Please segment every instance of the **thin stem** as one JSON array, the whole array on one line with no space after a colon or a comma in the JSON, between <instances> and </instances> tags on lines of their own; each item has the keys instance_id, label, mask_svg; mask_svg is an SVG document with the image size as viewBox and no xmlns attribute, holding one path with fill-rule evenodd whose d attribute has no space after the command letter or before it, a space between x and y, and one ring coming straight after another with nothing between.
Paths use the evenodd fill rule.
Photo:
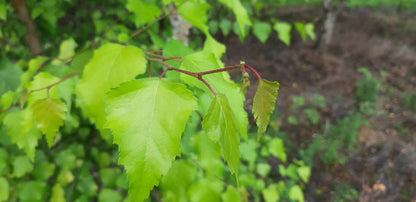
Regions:
<instances>
[{"instance_id":1,"label":"thin stem","mask_svg":"<svg viewBox=\"0 0 416 202\"><path fill-rule=\"evenodd\" d=\"M242 76L243 82L244 83L246 83L246 79L245 74L246 74L246 70L244 65L240 65L241 69Z\"/></svg>"},{"instance_id":2,"label":"thin stem","mask_svg":"<svg viewBox=\"0 0 416 202\"><path fill-rule=\"evenodd\" d=\"M39 91L47 89L49 92L49 89L68 79L81 73L82 72L77 72L70 74L63 77L58 81L49 85L48 86L37 89L31 90L28 94Z\"/></svg>"},{"instance_id":3,"label":"thin stem","mask_svg":"<svg viewBox=\"0 0 416 202\"><path fill-rule=\"evenodd\" d=\"M253 72L259 80L262 80L262 78L258 72L253 68L250 66L245 64L244 67L245 65L245 69L246 68Z\"/></svg>"},{"instance_id":4,"label":"thin stem","mask_svg":"<svg viewBox=\"0 0 416 202\"><path fill-rule=\"evenodd\" d=\"M234 69L241 68L241 66L229 66L231 67L227 67L219 69L218 69L207 71L196 73L196 74L201 76L204 75L216 73L225 71L229 71Z\"/></svg>"},{"instance_id":5,"label":"thin stem","mask_svg":"<svg viewBox=\"0 0 416 202\"><path fill-rule=\"evenodd\" d=\"M175 57L165 57L161 55L156 54L151 52L145 52L145 54L147 54L151 56L159 58L164 61L173 60L180 62L181 62L182 57L179 56Z\"/></svg>"},{"instance_id":6,"label":"thin stem","mask_svg":"<svg viewBox=\"0 0 416 202\"><path fill-rule=\"evenodd\" d=\"M207 80L205 80L200 76L196 77L205 84L210 90L214 95L215 97L217 95L210 85L205 81Z\"/></svg>"},{"instance_id":7,"label":"thin stem","mask_svg":"<svg viewBox=\"0 0 416 202\"><path fill-rule=\"evenodd\" d=\"M159 80L161 80L166 73L166 72L170 70L169 68L166 68L159 77Z\"/></svg>"},{"instance_id":8,"label":"thin stem","mask_svg":"<svg viewBox=\"0 0 416 202\"><path fill-rule=\"evenodd\" d=\"M49 99L49 92L50 88L51 88L68 79L81 73L82 72L77 72L70 74L63 77L58 81L45 87L44 87L37 89L32 90L22 96L25 97L26 97L30 95L31 93L43 90L47 90L47 96ZM0 115L1 114L7 111L13 107L17 105L22 104L21 102L18 102L11 105L7 108L3 110L0 111Z\"/></svg>"}]
</instances>

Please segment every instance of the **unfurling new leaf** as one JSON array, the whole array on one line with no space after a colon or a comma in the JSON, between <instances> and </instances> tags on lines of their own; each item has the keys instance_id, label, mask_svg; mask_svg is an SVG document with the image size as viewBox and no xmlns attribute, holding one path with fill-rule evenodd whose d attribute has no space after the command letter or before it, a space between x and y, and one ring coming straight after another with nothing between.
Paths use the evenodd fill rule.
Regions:
<instances>
[{"instance_id":1,"label":"unfurling new leaf","mask_svg":"<svg viewBox=\"0 0 416 202\"><path fill-rule=\"evenodd\" d=\"M239 146L240 140L234 115L228 102L227 98L223 94L218 94L212 101L209 110L202 123L202 127L207 133L209 137L215 141L219 141L221 146L222 152L224 158L227 162L232 173L238 174L239 156L240 158L239 150Z\"/></svg>"},{"instance_id":2,"label":"unfurling new leaf","mask_svg":"<svg viewBox=\"0 0 416 202\"><path fill-rule=\"evenodd\" d=\"M277 98L279 86L279 82L272 82L262 79L259 83L256 93L253 100L253 106L252 111L256 120L256 123L258 127L258 140L261 136L261 134L265 132L270 119L270 115L271 115L275 108L275 103Z\"/></svg>"},{"instance_id":3,"label":"unfurling new leaf","mask_svg":"<svg viewBox=\"0 0 416 202\"><path fill-rule=\"evenodd\" d=\"M129 193L132 201L142 201L148 197L150 192L156 184L157 186L161 177L166 174L176 156L180 155L180 139L191 112L197 108L197 104L192 92L186 89L185 85L167 80L149 79L143 79L127 82L122 84L108 93L106 100L107 121L105 127L109 128L113 131L114 139L114 143L118 145L120 153L119 163L125 166L129 182Z\"/></svg>"}]
</instances>

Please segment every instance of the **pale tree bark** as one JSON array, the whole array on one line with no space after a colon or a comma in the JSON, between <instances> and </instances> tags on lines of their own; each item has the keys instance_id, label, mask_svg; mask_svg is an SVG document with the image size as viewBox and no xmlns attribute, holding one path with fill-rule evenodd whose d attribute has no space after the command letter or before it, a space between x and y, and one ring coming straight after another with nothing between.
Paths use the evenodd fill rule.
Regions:
<instances>
[{"instance_id":1,"label":"pale tree bark","mask_svg":"<svg viewBox=\"0 0 416 202\"><path fill-rule=\"evenodd\" d=\"M339 14L344 8L347 0L339 0L338 4L336 7L332 6L332 0L323 0L323 4L324 16L321 27L321 33L317 41L317 47L320 49L325 51L330 44L332 40L333 33L335 29L337 18Z\"/></svg>"},{"instance_id":2,"label":"pale tree bark","mask_svg":"<svg viewBox=\"0 0 416 202\"><path fill-rule=\"evenodd\" d=\"M171 5L170 3L169 8L171 11L169 15L169 19L172 27L172 37L173 39L183 41L186 46L190 45L189 44L189 34L190 30L192 27L192 25L184 20L179 14L177 11L176 7L172 4Z\"/></svg>"},{"instance_id":3,"label":"pale tree bark","mask_svg":"<svg viewBox=\"0 0 416 202\"><path fill-rule=\"evenodd\" d=\"M24 0L11 0L12 5L14 9L14 11L20 20L23 21L25 25L27 30L26 31L25 38L27 45L28 45L31 52L32 56L36 56L42 53L42 46L39 37L35 24L31 18L27 7Z\"/></svg>"}]
</instances>

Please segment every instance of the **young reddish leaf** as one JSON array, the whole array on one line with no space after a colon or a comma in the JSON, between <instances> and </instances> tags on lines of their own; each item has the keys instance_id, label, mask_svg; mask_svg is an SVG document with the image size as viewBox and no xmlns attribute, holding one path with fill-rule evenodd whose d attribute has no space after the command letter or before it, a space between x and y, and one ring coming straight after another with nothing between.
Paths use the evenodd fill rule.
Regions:
<instances>
[{"instance_id":1,"label":"young reddish leaf","mask_svg":"<svg viewBox=\"0 0 416 202\"><path fill-rule=\"evenodd\" d=\"M161 177L166 174L176 156L180 155L180 139L191 112L197 108L197 103L191 92L182 84L170 81L154 79L143 79L127 82L122 84L108 93L106 100L107 120L105 127L109 128L113 131L114 139L114 143L118 145L120 153L119 159L119 163L125 166L129 182L129 193L132 201L142 201L148 197L150 192L156 184L157 186Z\"/></svg>"},{"instance_id":2,"label":"young reddish leaf","mask_svg":"<svg viewBox=\"0 0 416 202\"><path fill-rule=\"evenodd\" d=\"M230 169L232 173L238 174L239 157L240 157L239 151L239 147L240 139L238 133L237 126L235 122L235 118L227 99L224 95L218 94L212 101L209 110L202 123L202 127L207 133L209 137L215 141L219 141L224 159L226 160Z\"/></svg>"},{"instance_id":3,"label":"young reddish leaf","mask_svg":"<svg viewBox=\"0 0 416 202\"><path fill-rule=\"evenodd\" d=\"M262 79L259 83L256 93L253 100L253 106L252 111L256 120L256 123L258 127L258 140L261 136L261 134L265 132L270 119L270 116L274 110L279 88L279 82L272 82Z\"/></svg>"},{"instance_id":4,"label":"young reddish leaf","mask_svg":"<svg viewBox=\"0 0 416 202\"><path fill-rule=\"evenodd\" d=\"M55 135L59 128L63 123L65 116L65 112L67 111L66 106L61 100L57 99L45 98L46 99L41 99L35 102L32 107L34 117L36 121L38 127L46 137L47 142L49 147L51 147Z\"/></svg>"},{"instance_id":5,"label":"young reddish leaf","mask_svg":"<svg viewBox=\"0 0 416 202\"><path fill-rule=\"evenodd\" d=\"M106 44L96 50L93 57L86 66L82 76L82 79L77 87L78 93L78 104L82 107L83 111L96 125L98 129L101 129L105 121L104 99L106 94L110 89L118 86L122 83L134 79L137 75L145 72L147 67L143 52L139 48L132 46L124 46L117 44Z\"/></svg>"}]
</instances>

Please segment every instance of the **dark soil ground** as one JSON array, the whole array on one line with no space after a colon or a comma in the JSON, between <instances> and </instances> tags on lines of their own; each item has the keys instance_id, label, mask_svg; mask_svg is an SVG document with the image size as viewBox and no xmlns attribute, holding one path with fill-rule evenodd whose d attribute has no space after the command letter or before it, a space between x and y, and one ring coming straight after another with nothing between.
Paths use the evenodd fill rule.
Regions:
<instances>
[{"instance_id":1,"label":"dark soil ground","mask_svg":"<svg viewBox=\"0 0 416 202\"><path fill-rule=\"evenodd\" d=\"M404 93L416 93L416 15L410 12L397 13L389 10L355 9L345 9L339 17L331 46L324 52L314 49L314 41L302 42L297 32L292 32L292 45L288 47L278 40L275 31L266 43L262 44L253 36L247 37L243 45L235 36L220 39L227 47L226 64L235 65L241 60L257 68L266 79L280 81L280 87L277 108L280 114L279 118L280 128L288 133L295 145L301 147L312 138L312 133L322 133L324 122L335 123L337 119L347 116L349 111L357 111L357 104L354 96L355 88L354 83L362 77L357 68L366 67L377 76L381 70L388 74L382 78L383 82L378 101L379 109L385 111L380 115L370 117L370 125L360 128L358 150L360 151L351 156L345 165L329 169L318 163L314 166L311 180L306 186L305 200L310 201L332 201L335 193L328 188L335 182L345 182L358 191L360 201L416 201L416 112L404 106L402 101ZM293 127L285 121L288 115L288 109L292 96L305 96L307 100L314 92L326 96L327 107L320 111L321 119L321 127ZM321 16L319 9L309 8L285 8L276 11L277 18L290 22L298 21L313 22ZM255 86L249 89L249 97L253 97ZM318 189L323 191L322 195L315 193ZM252 101L248 99L246 105L250 105Z\"/></svg>"}]
</instances>

